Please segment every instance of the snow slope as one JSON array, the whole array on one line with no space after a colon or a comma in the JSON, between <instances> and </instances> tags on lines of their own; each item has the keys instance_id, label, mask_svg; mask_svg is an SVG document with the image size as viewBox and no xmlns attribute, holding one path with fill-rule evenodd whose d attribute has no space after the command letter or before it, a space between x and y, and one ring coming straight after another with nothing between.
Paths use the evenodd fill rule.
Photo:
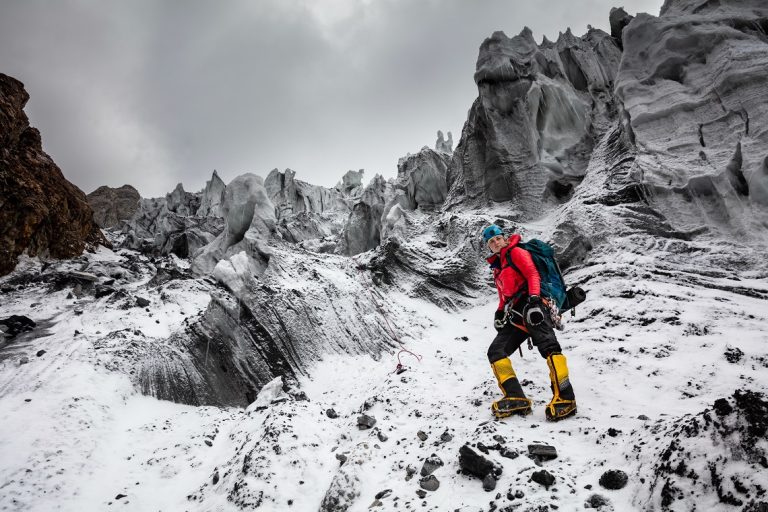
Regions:
<instances>
[{"instance_id":1,"label":"snow slope","mask_svg":"<svg viewBox=\"0 0 768 512\"><path fill-rule=\"evenodd\" d=\"M681 264L662 251L637 254L624 250L608 253L569 273L569 282L583 283L590 297L559 335L570 366L579 404L578 416L558 424L545 423L542 406L550 398L546 365L535 350L513 355L513 362L535 407L533 416L497 421L490 416L489 403L499 394L484 353L493 336L490 319L496 299L491 289L470 308L454 314L393 291L386 298L400 305L389 319L398 332L424 332L403 342L423 359L401 354L408 371L395 375L395 354L375 360L365 356L327 356L300 383L309 400L296 393L264 396L248 409L183 406L139 395L126 373L110 366L108 333L128 328L159 336L183 327L180 305L190 317L206 307L199 281L181 281L177 298L163 309L113 316L91 306L78 315L63 291L41 297L39 286L25 286L4 293L2 315L21 314L49 319L47 334L42 326L0 348L0 510L252 510L333 510L495 510L579 509L596 492L612 502L602 510L660 510L667 479L684 497L666 506L673 510L737 510L720 499L729 492L746 504L759 499L768 472L727 439L713 434L688 438L680 455L700 478L687 480L661 467L664 453L686 423L739 388L766 393L768 286L765 275L722 272ZM458 449L466 443L498 444L502 435L506 449L521 455L510 459L491 449L486 457L504 466L495 491L485 492L480 480L458 473ZM434 472L440 487L418 498L421 465L434 452L445 464ZM597 481L607 469L623 469L629 476L628 486L616 492L600 488ZM526 455L528 444L547 443L557 448L558 459L538 464ZM549 489L529 480L533 472L544 468L557 479ZM377 419L373 429L359 431L357 423L361 411ZM715 461L723 478L718 492L708 464ZM765 434L754 442L758 455L768 453ZM95 257L107 265L114 256L106 250ZM18 365L24 354L30 362Z\"/></svg>"}]
</instances>

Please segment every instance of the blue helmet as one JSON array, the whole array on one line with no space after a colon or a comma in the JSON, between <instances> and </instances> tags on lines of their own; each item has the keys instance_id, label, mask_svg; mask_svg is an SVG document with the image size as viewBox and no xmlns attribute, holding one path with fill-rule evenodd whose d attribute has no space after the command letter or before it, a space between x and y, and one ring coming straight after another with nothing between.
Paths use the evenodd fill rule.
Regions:
<instances>
[{"instance_id":1,"label":"blue helmet","mask_svg":"<svg viewBox=\"0 0 768 512\"><path fill-rule=\"evenodd\" d=\"M502 230L498 225L492 224L483 230L483 241L487 244L490 239L496 236L504 234Z\"/></svg>"}]
</instances>

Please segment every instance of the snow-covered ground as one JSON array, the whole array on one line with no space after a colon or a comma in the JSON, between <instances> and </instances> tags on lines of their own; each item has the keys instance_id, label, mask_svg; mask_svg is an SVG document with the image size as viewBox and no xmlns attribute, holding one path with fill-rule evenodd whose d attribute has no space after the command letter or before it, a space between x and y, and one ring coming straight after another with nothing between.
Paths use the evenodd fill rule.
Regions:
<instances>
[{"instance_id":1,"label":"snow-covered ground","mask_svg":"<svg viewBox=\"0 0 768 512\"><path fill-rule=\"evenodd\" d=\"M195 280L171 281L150 295L151 307L123 309L103 307L110 298L67 299L68 289L42 295L43 285L17 286L1 295L0 318L23 313L39 325L0 349L0 510L222 510L318 510L325 499L327 510L535 510L583 510L585 501L596 492L612 502L602 510L659 510L661 483L651 489L656 466L679 420L700 413L739 388L767 392L768 382L767 280L703 272L700 268L668 265L661 254L623 254L596 260L568 274L569 281L583 283L590 295L559 336L570 367L579 407L578 416L558 423L545 422L543 407L550 397L546 363L535 350L513 355L513 363L535 408L529 417L494 420L488 406L499 394L485 354L494 333L491 320L496 301L494 290L457 314L393 292L386 298L420 314L389 318L403 331L418 324L423 336L402 341L422 358L401 354L407 371L395 374L396 357L332 356L318 362L300 384L310 400L268 391L249 409L184 406L143 396L133 387L128 369L118 367L108 352L121 350L119 332L128 329L154 339L164 339L207 306L207 282ZM691 453L688 467L699 475L673 510L735 510L708 490L708 456L733 454L720 439L693 438L701 453ZM477 451L500 444L507 448L506 458L492 448L484 456L504 467L494 491L484 491L481 480L459 473L458 449L467 442ZM726 474L737 474L756 500L762 498L756 484L768 481L768 468L756 473L748 460L724 460L718 468ZM425 459L435 453L445 464L434 472L440 487L420 498L419 473ZM621 469L629 475L629 485L618 491L604 490L597 482L607 469ZM558 459L538 463L527 456L528 444L545 443L557 448ZM548 470L556 479L548 489L530 480L533 471ZM145 275L126 287L126 294L146 294ZM357 425L361 411L377 420L372 429L360 430ZM92 257L107 266L120 256L105 250ZM764 435L759 448L768 450Z\"/></svg>"}]
</instances>

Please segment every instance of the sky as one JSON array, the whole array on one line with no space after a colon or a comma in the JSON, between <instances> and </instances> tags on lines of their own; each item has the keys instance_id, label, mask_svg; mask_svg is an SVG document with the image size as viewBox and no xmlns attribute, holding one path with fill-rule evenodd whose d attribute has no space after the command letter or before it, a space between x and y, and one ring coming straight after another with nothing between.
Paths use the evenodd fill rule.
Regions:
<instances>
[{"instance_id":1,"label":"sky","mask_svg":"<svg viewBox=\"0 0 768 512\"><path fill-rule=\"evenodd\" d=\"M544 35L553 40L569 26L579 36L591 25L609 32L608 15L615 2L598 0L309 0L182 1L0 0L0 71L22 81L31 97L25 109L32 125L41 130L44 150L51 155L68 179L88 194L100 186L134 185L144 197L162 196L181 182L188 191L201 190L215 168L226 183L246 171L266 176L272 168L295 170L297 179L324 186L334 186L346 171L364 169L366 182L378 173L387 178L396 176L398 158L435 144L437 130L452 131L455 148L477 89L472 79L480 43L498 29L512 36L528 25L539 42ZM657 15L663 0L636 0L625 10Z\"/></svg>"}]
</instances>

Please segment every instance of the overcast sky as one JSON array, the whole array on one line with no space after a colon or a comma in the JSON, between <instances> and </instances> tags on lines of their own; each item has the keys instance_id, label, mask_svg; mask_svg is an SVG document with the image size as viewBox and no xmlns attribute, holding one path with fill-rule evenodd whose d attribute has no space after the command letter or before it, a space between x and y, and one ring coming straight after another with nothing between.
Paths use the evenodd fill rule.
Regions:
<instances>
[{"instance_id":1,"label":"overcast sky","mask_svg":"<svg viewBox=\"0 0 768 512\"><path fill-rule=\"evenodd\" d=\"M453 132L455 146L477 89L472 80L479 44L496 29L514 36L527 24L539 41L543 34L554 40L569 25L577 36L584 33L588 24L608 31L608 11L617 3L605 0L438 0L413 0L83 1L0 0L0 71L23 81L31 97L26 109L32 124L41 130L44 148L56 161L68 179L88 193L99 186L131 184L145 197L164 195L181 181L189 191L200 190L215 168L226 182L246 171L265 176L273 168L296 170L298 179L325 186L335 185L346 170L365 168L367 181L376 173L394 177L398 158L435 142L437 129ZM635 0L626 10L657 15L662 0Z\"/></svg>"}]
</instances>

